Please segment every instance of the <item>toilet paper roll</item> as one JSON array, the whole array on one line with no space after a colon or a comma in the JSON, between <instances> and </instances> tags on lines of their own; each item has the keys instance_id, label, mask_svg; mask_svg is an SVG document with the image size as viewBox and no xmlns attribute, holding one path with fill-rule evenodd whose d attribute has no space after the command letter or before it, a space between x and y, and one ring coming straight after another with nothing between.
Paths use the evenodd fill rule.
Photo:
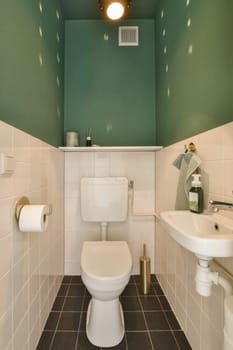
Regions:
<instances>
[{"instance_id":1,"label":"toilet paper roll","mask_svg":"<svg viewBox=\"0 0 233 350\"><path fill-rule=\"evenodd\" d=\"M25 232L43 232L46 230L48 223L48 215L50 211L50 207L47 205L24 205L22 209L21 210L19 218L19 227L20 231Z\"/></svg>"}]
</instances>

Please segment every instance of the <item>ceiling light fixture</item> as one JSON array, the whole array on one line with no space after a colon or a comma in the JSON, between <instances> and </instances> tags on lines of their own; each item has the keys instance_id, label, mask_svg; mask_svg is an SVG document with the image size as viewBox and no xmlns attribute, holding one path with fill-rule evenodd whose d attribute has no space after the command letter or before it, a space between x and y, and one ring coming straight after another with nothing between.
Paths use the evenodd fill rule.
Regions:
<instances>
[{"instance_id":1,"label":"ceiling light fixture","mask_svg":"<svg viewBox=\"0 0 233 350\"><path fill-rule=\"evenodd\" d=\"M103 11L104 18L111 21L117 21L122 19L127 13L129 8L132 1L130 0L99 0L99 6L101 10L102 11Z\"/></svg>"}]
</instances>

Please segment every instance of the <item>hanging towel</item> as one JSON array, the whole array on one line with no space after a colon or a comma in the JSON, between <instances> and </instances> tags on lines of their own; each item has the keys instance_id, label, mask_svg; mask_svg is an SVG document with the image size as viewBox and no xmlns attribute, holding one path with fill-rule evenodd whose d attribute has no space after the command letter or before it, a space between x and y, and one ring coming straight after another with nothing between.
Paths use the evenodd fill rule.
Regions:
<instances>
[{"instance_id":1,"label":"hanging towel","mask_svg":"<svg viewBox=\"0 0 233 350\"><path fill-rule=\"evenodd\" d=\"M181 154L177 157L173 163L173 164L176 168L180 170L180 172L177 190L175 208L177 210L183 210L188 209L188 194L191 187L192 177L192 175L197 169L200 166L201 162L200 158L194 153L192 152L188 152L184 154Z\"/></svg>"}]
</instances>

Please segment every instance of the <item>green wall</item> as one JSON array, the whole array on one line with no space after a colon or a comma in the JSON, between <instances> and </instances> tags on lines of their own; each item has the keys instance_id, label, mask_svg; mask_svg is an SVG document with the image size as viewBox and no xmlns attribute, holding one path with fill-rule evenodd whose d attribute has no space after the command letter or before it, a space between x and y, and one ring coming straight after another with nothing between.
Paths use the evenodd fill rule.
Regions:
<instances>
[{"instance_id":1,"label":"green wall","mask_svg":"<svg viewBox=\"0 0 233 350\"><path fill-rule=\"evenodd\" d=\"M135 20L125 21L122 25L138 25L140 45L136 47L118 47L118 24L110 24L101 20L81 20L77 21L66 21L65 38L65 119L64 130L77 130L80 134L81 145L85 145L85 137L87 128L92 128L93 143L103 145L155 145L155 89L154 42L154 20ZM104 40L104 34L108 34L108 40Z\"/></svg>"},{"instance_id":2,"label":"green wall","mask_svg":"<svg viewBox=\"0 0 233 350\"><path fill-rule=\"evenodd\" d=\"M1 47L0 62L0 119L45 141L56 146L62 144L63 140L63 125L64 121L63 114L63 48L64 22L60 5L60 0L49 1L45 0L2 0L0 11L0 43ZM40 36L39 27L42 29L42 37ZM60 15L58 20L56 10ZM40 3L42 8L42 13L39 7ZM57 32L59 35L59 42L57 38Z\"/></svg>"},{"instance_id":3,"label":"green wall","mask_svg":"<svg viewBox=\"0 0 233 350\"><path fill-rule=\"evenodd\" d=\"M160 0L156 20L155 38L156 54L156 100L157 144L167 145L233 120L233 47L232 43L233 23L232 19L233 9L233 1L229 0L184 0ZM163 53L166 46L168 53ZM186 25L191 18L190 26ZM166 73L166 63L169 67ZM162 34L165 28L165 36Z\"/></svg>"}]
</instances>

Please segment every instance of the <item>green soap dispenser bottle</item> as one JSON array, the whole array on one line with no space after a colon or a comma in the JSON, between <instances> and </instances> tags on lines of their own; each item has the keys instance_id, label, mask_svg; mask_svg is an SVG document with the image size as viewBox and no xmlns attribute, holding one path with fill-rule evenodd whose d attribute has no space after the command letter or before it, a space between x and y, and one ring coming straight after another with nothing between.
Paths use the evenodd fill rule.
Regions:
<instances>
[{"instance_id":1,"label":"green soap dispenser bottle","mask_svg":"<svg viewBox=\"0 0 233 350\"><path fill-rule=\"evenodd\" d=\"M194 174L192 175L193 177L192 186L189 192L189 208L191 212L198 213L202 213L203 211L203 191L201 187L201 183L200 179L201 175L199 174Z\"/></svg>"}]
</instances>

